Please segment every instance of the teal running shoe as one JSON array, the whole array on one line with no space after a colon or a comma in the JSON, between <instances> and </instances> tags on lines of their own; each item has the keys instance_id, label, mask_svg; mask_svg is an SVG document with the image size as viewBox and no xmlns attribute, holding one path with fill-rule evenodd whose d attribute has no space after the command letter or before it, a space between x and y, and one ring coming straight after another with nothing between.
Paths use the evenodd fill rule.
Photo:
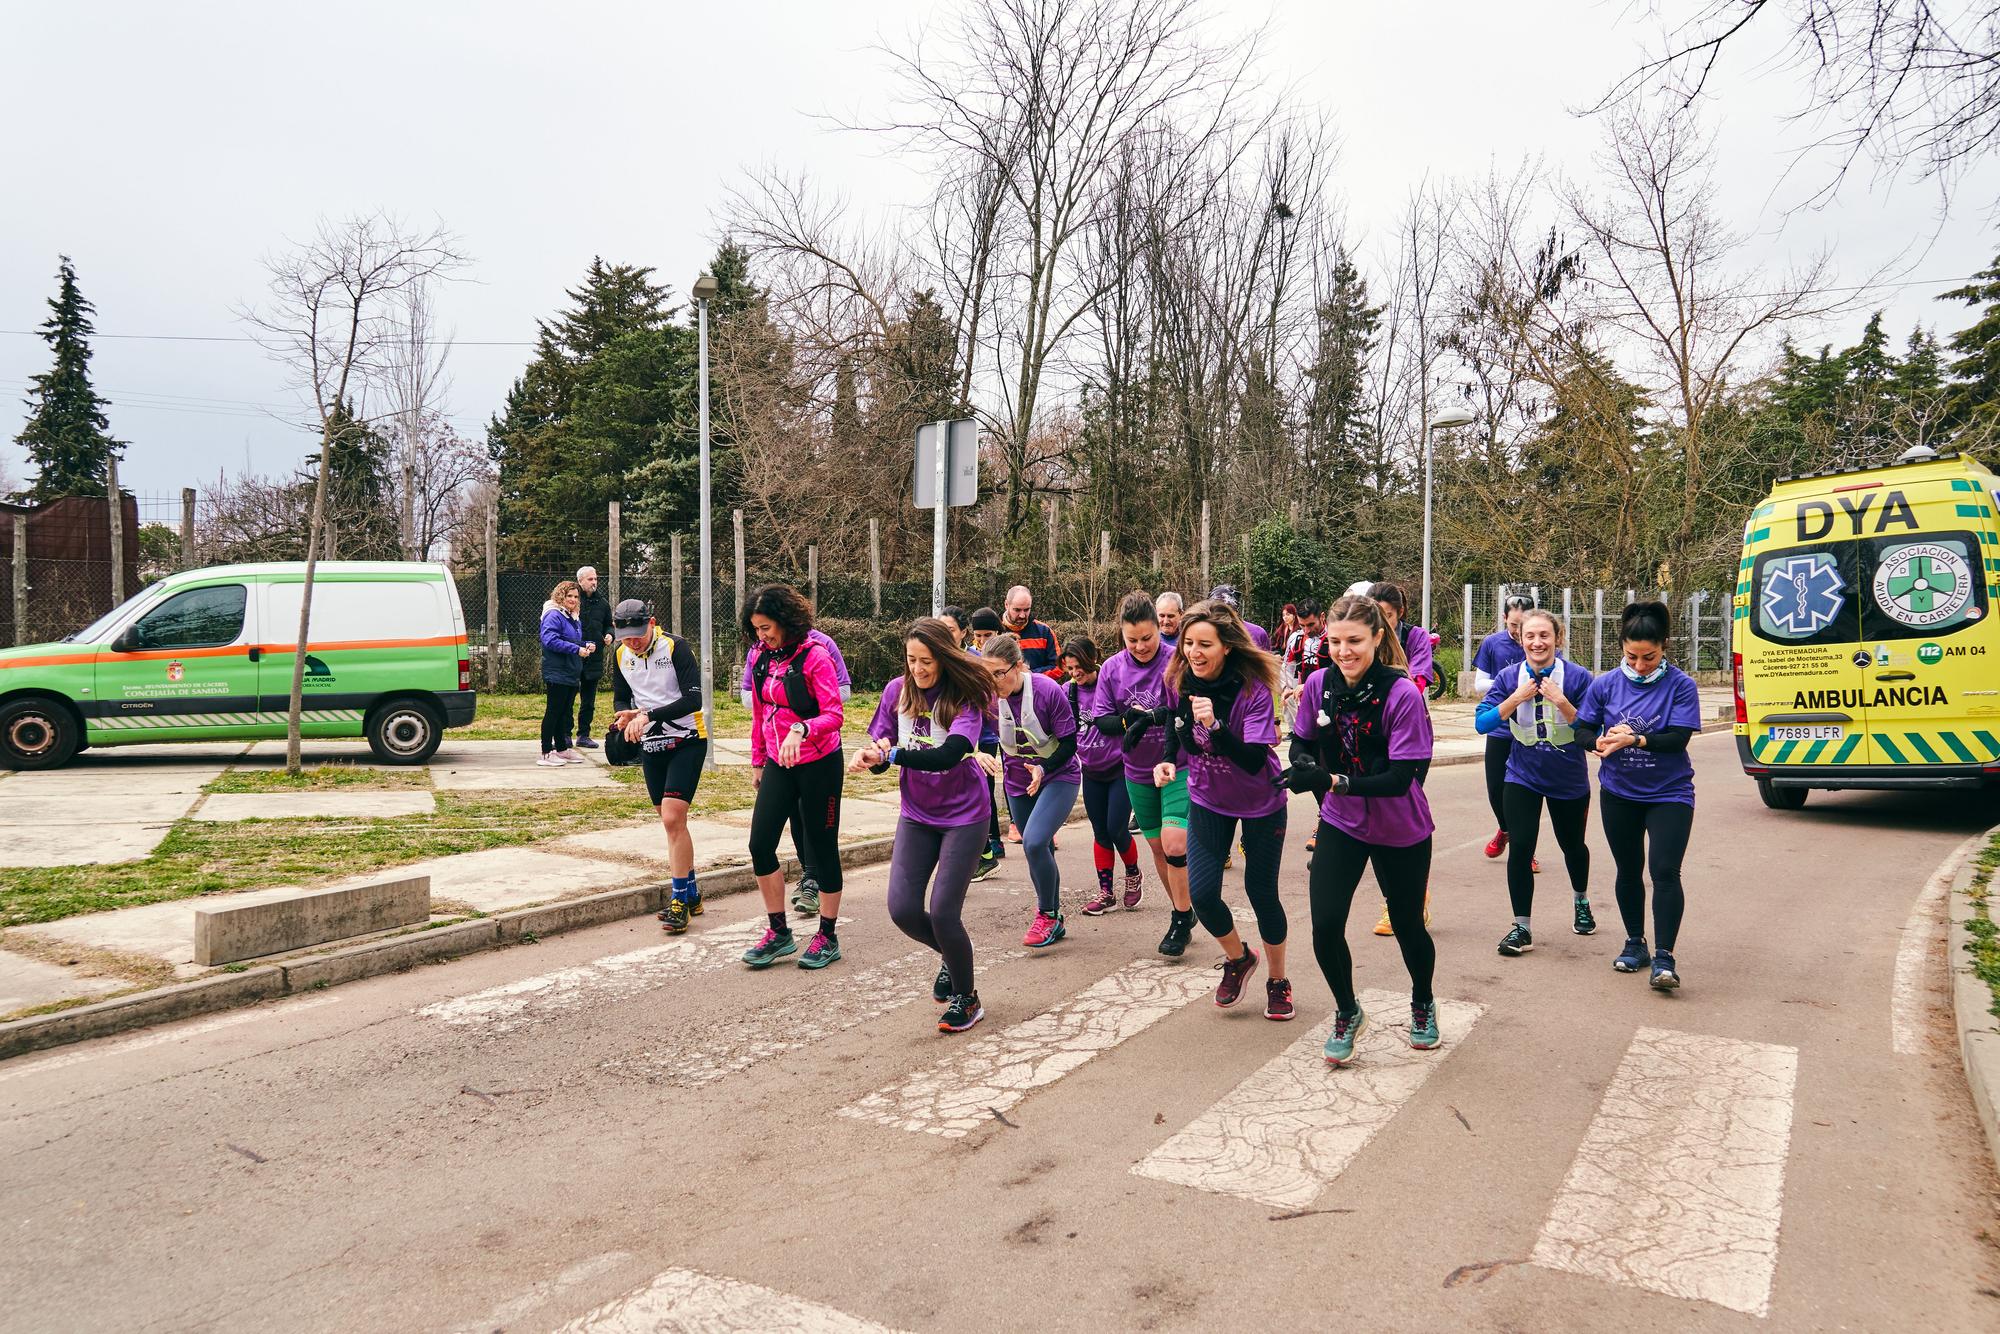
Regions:
<instances>
[{"instance_id":1,"label":"teal running shoe","mask_svg":"<svg viewBox=\"0 0 2000 1334\"><path fill-rule=\"evenodd\" d=\"M1412 1048L1420 1050L1429 1050L1438 1047L1441 1041L1438 1028L1435 1003L1413 1003L1411 1007L1411 1022L1409 1032L1409 1041Z\"/></svg>"},{"instance_id":2,"label":"teal running shoe","mask_svg":"<svg viewBox=\"0 0 2000 1334\"><path fill-rule=\"evenodd\" d=\"M1331 1066L1340 1067L1352 1060L1357 1039L1366 1028L1366 1014L1358 1008L1351 1014L1336 1012L1332 1030L1324 1048L1325 1059Z\"/></svg>"},{"instance_id":3,"label":"teal running shoe","mask_svg":"<svg viewBox=\"0 0 2000 1334\"><path fill-rule=\"evenodd\" d=\"M798 967L806 969L821 969L842 958L837 940L817 930L809 942L805 951L798 960Z\"/></svg>"},{"instance_id":4,"label":"teal running shoe","mask_svg":"<svg viewBox=\"0 0 2000 1334\"><path fill-rule=\"evenodd\" d=\"M782 957L797 952L797 944L794 936L789 930L783 933L767 928L760 940L742 955L742 961L752 969L762 969L770 966Z\"/></svg>"}]
</instances>

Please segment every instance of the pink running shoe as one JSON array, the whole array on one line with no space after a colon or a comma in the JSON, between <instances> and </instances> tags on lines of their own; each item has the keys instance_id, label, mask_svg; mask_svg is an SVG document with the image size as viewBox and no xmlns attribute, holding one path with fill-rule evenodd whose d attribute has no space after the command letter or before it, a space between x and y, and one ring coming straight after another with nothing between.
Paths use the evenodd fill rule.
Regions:
<instances>
[{"instance_id":1,"label":"pink running shoe","mask_svg":"<svg viewBox=\"0 0 2000 1334\"><path fill-rule=\"evenodd\" d=\"M1096 895L1083 906L1082 910L1085 915L1099 916L1117 907L1119 902L1118 895L1108 883L1100 887Z\"/></svg>"},{"instance_id":2,"label":"pink running shoe","mask_svg":"<svg viewBox=\"0 0 2000 1334\"><path fill-rule=\"evenodd\" d=\"M1126 871L1124 881L1123 906L1128 910L1136 910L1141 903L1143 882L1141 871L1136 867Z\"/></svg>"},{"instance_id":3,"label":"pink running shoe","mask_svg":"<svg viewBox=\"0 0 2000 1334\"><path fill-rule=\"evenodd\" d=\"M1043 948L1054 944L1066 935L1066 927L1060 914L1050 915L1038 911L1023 941L1024 945L1031 948Z\"/></svg>"}]
</instances>

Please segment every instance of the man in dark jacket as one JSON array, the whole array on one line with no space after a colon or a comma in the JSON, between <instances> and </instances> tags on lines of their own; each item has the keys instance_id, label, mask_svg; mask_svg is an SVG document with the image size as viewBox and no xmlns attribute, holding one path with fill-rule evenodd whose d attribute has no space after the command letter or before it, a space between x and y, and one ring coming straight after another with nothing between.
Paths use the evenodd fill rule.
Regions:
<instances>
[{"instance_id":1,"label":"man in dark jacket","mask_svg":"<svg viewBox=\"0 0 2000 1334\"><path fill-rule=\"evenodd\" d=\"M578 694L576 744L583 749L597 749L600 744L593 735L595 696L611 655L609 651L613 645L611 605L599 588L599 575L593 567L583 567L576 573L580 594L578 614L584 641L597 646L592 655L582 660L582 674Z\"/></svg>"},{"instance_id":2,"label":"man in dark jacket","mask_svg":"<svg viewBox=\"0 0 2000 1334\"><path fill-rule=\"evenodd\" d=\"M1056 636L1049 626L1032 618L1032 594L1026 587L1017 585L1008 591L1005 601L1004 628L1018 638L1024 665L1033 673L1061 678L1061 652Z\"/></svg>"}]
</instances>

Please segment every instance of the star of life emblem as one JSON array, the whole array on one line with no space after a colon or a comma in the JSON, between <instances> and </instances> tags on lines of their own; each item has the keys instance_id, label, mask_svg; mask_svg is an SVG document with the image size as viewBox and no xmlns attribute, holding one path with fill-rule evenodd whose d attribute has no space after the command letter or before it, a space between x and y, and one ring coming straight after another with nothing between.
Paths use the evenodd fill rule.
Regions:
<instances>
[{"instance_id":1,"label":"star of life emblem","mask_svg":"<svg viewBox=\"0 0 2000 1334\"><path fill-rule=\"evenodd\" d=\"M1832 623L1846 604L1845 582L1832 556L1822 553L1809 553L1774 562L1768 566L1761 595L1763 616L1767 624L1780 633L1799 639L1816 633Z\"/></svg>"}]
</instances>

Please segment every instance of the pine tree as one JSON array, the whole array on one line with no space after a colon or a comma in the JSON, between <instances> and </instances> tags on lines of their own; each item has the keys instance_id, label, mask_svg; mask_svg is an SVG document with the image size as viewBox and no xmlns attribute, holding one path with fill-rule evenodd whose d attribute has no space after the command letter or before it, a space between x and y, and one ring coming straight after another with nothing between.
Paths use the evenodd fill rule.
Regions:
<instances>
[{"instance_id":1,"label":"pine tree","mask_svg":"<svg viewBox=\"0 0 2000 1334\"><path fill-rule=\"evenodd\" d=\"M334 531L333 554L341 559L399 559L401 555L400 535L388 483L393 451L388 439L370 424L355 417L350 403L336 403L329 424L330 438L326 516ZM317 450L308 456L298 481L308 503L320 460Z\"/></svg>"},{"instance_id":2,"label":"pine tree","mask_svg":"<svg viewBox=\"0 0 2000 1334\"><path fill-rule=\"evenodd\" d=\"M1337 255L1331 275L1331 290L1318 310L1318 348L1309 373L1310 394L1306 424L1307 438L1306 461L1316 495L1352 497L1365 480L1380 488L1388 479L1367 477L1371 448L1371 417L1368 404L1367 365L1383 308L1369 305L1366 281L1343 252Z\"/></svg>"},{"instance_id":3,"label":"pine tree","mask_svg":"<svg viewBox=\"0 0 2000 1334\"><path fill-rule=\"evenodd\" d=\"M1882 326L1882 311L1875 311L1868 320L1858 343L1840 355L1846 374L1837 409L1842 446L1853 455L1869 461L1884 461L1894 441L1896 406L1893 387L1898 361L1888 349L1888 337Z\"/></svg>"},{"instance_id":4,"label":"pine tree","mask_svg":"<svg viewBox=\"0 0 2000 1334\"><path fill-rule=\"evenodd\" d=\"M1974 324L1949 338L1949 348L1959 355L1946 366L1950 376L1945 403L1947 425L1961 436L1975 432L1984 437L2000 426L2000 257L1996 259L1967 285L1941 295L1938 300L1957 300L1970 307L1985 307Z\"/></svg>"},{"instance_id":5,"label":"pine tree","mask_svg":"<svg viewBox=\"0 0 2000 1334\"><path fill-rule=\"evenodd\" d=\"M73 495L104 495L110 459L123 456L124 443L110 436L104 408L109 404L94 392L89 375L94 306L81 295L71 258L60 257L58 295L48 302L52 314L38 330L55 355L50 371L31 378L30 418L16 439L38 474L22 497L35 503Z\"/></svg>"},{"instance_id":6,"label":"pine tree","mask_svg":"<svg viewBox=\"0 0 2000 1334\"><path fill-rule=\"evenodd\" d=\"M1903 446L1941 443L1945 435L1943 427L1947 391L1940 347L1935 336L1919 326L1911 331L1905 354L1897 364L1891 388L1895 404L1893 427L1896 438Z\"/></svg>"}]
</instances>

